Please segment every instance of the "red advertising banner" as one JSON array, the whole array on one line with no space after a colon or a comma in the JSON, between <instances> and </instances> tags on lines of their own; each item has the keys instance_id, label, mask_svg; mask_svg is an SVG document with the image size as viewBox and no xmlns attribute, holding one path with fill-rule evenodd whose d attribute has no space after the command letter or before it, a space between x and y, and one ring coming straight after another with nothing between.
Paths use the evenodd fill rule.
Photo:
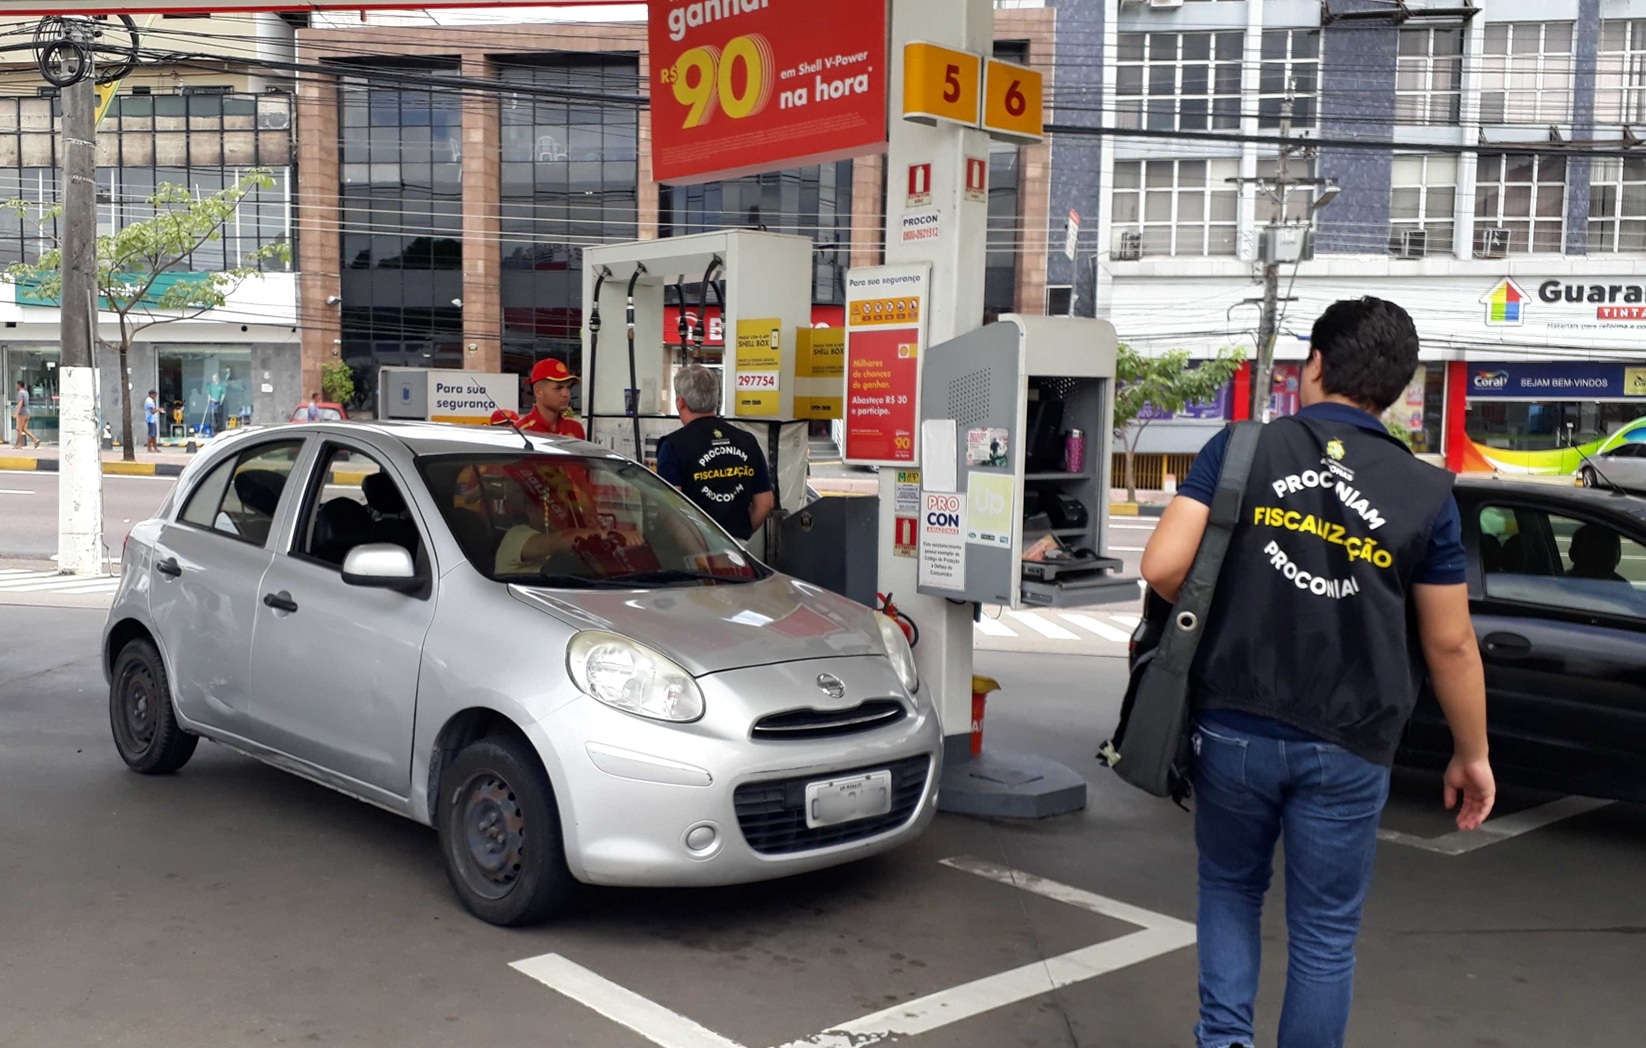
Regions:
<instances>
[{"instance_id":1,"label":"red advertising banner","mask_svg":"<svg viewBox=\"0 0 1646 1048\"><path fill-rule=\"evenodd\" d=\"M887 0L830 0L824 18L817 0L649 0L653 177L659 182L687 184L826 162L885 150L887 143Z\"/></svg>"},{"instance_id":2,"label":"red advertising banner","mask_svg":"<svg viewBox=\"0 0 1646 1048\"><path fill-rule=\"evenodd\" d=\"M846 373L843 458L850 463L894 466L915 464L918 460L920 358L924 350L929 271L925 265L876 267L849 271L847 280Z\"/></svg>"}]
</instances>

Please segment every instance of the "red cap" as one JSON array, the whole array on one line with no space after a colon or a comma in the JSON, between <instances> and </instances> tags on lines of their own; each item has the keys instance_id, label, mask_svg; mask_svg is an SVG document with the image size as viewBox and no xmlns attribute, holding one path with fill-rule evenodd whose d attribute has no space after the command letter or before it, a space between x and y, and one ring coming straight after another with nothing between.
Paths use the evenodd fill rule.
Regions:
<instances>
[{"instance_id":1,"label":"red cap","mask_svg":"<svg viewBox=\"0 0 1646 1048\"><path fill-rule=\"evenodd\" d=\"M579 377L571 373L563 361L552 358L546 358L537 362L530 374L530 383L534 385L540 381L577 381Z\"/></svg>"},{"instance_id":2,"label":"red cap","mask_svg":"<svg viewBox=\"0 0 1646 1048\"><path fill-rule=\"evenodd\" d=\"M490 418L490 425L497 426L514 424L518 423L520 417L517 412L499 408L493 412Z\"/></svg>"}]
</instances>

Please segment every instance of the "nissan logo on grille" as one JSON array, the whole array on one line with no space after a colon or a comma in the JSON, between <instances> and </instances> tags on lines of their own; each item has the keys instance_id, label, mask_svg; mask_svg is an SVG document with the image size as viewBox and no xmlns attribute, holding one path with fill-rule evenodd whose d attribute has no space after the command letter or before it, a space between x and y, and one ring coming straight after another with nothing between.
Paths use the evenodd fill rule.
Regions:
<instances>
[{"instance_id":1,"label":"nissan logo on grille","mask_svg":"<svg viewBox=\"0 0 1646 1048\"><path fill-rule=\"evenodd\" d=\"M823 673L817 677L816 682L819 689L831 699L841 699L845 696L846 688L843 682L833 674Z\"/></svg>"}]
</instances>

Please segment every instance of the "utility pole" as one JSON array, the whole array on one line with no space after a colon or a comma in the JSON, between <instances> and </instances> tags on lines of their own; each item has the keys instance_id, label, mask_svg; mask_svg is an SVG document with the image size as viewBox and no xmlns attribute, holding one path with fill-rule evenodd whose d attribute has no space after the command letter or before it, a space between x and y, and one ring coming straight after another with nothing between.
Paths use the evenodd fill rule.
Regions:
<instances>
[{"instance_id":1,"label":"utility pole","mask_svg":"<svg viewBox=\"0 0 1646 1048\"><path fill-rule=\"evenodd\" d=\"M1291 185L1289 163L1292 146L1288 143L1279 147L1278 179L1272 190L1278 201L1278 214L1265 227L1260 248L1260 256L1263 262L1263 291L1260 322L1251 390L1252 400L1250 418L1267 422L1271 400L1274 351L1278 325L1280 267L1276 249L1276 229L1287 220L1288 193ZM1283 101L1279 133L1282 139L1290 139L1293 108L1292 94L1290 89Z\"/></svg>"},{"instance_id":2,"label":"utility pole","mask_svg":"<svg viewBox=\"0 0 1646 1048\"><path fill-rule=\"evenodd\" d=\"M69 20L70 31L86 48L86 74L63 90L62 147L62 276L59 381L60 394L59 569L66 574L91 575L101 572L103 537L100 442L96 421L96 369L94 356L96 203L95 194L95 92L91 53L94 27L90 21Z\"/></svg>"}]
</instances>

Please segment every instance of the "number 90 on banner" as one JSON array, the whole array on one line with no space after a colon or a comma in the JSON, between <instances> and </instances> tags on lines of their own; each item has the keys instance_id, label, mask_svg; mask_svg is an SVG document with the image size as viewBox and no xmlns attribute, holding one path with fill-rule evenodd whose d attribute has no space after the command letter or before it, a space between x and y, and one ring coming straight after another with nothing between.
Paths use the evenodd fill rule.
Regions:
<instances>
[{"instance_id":1,"label":"number 90 on banner","mask_svg":"<svg viewBox=\"0 0 1646 1048\"><path fill-rule=\"evenodd\" d=\"M730 39L723 48L707 45L695 47L681 54L673 64L660 72L661 81L672 89L674 99L688 110L680 126L687 129L708 125L718 111L733 120L744 119L762 112L770 101L776 72L771 45L764 35L750 34Z\"/></svg>"}]
</instances>

